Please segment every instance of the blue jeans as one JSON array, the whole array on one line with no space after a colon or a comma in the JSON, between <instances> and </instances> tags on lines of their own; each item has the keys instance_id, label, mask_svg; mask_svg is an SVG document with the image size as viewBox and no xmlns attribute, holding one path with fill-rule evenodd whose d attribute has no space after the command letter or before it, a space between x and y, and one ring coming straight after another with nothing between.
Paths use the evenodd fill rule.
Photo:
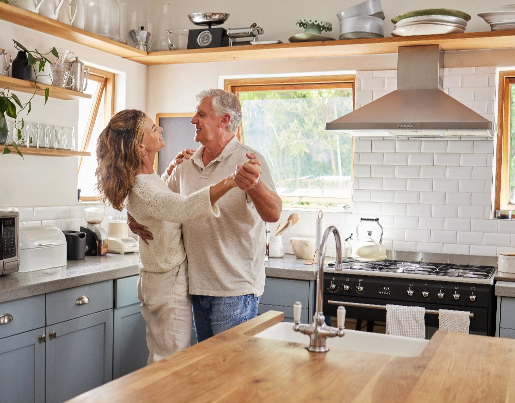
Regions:
<instances>
[{"instance_id":1,"label":"blue jeans","mask_svg":"<svg viewBox=\"0 0 515 403\"><path fill-rule=\"evenodd\" d=\"M220 297L192 295L192 302L195 328L198 343L200 342L253 318L257 316L259 301L260 297L256 297L252 294L232 297Z\"/></svg>"}]
</instances>

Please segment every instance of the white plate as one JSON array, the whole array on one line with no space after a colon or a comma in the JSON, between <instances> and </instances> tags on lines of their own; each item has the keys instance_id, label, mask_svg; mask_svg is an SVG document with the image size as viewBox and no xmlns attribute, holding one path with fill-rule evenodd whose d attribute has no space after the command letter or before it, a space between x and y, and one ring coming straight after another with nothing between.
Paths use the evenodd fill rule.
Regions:
<instances>
[{"instance_id":1,"label":"white plate","mask_svg":"<svg viewBox=\"0 0 515 403\"><path fill-rule=\"evenodd\" d=\"M483 18L486 22L490 24L493 23L499 23L501 22L515 20L515 11L490 11L492 12L487 12L476 14L480 17Z\"/></svg>"},{"instance_id":2,"label":"white plate","mask_svg":"<svg viewBox=\"0 0 515 403\"><path fill-rule=\"evenodd\" d=\"M425 24L440 25L444 25L446 26L458 28L464 30L466 29L466 26L460 24L456 24L441 22L413 22L413 23L401 25L396 24L393 29L408 27L406 26L421 25Z\"/></svg>"},{"instance_id":3,"label":"white plate","mask_svg":"<svg viewBox=\"0 0 515 403\"><path fill-rule=\"evenodd\" d=\"M260 45L273 44L282 43L281 41L277 40L271 40L269 41L250 41L250 44L253 45Z\"/></svg>"},{"instance_id":4,"label":"white plate","mask_svg":"<svg viewBox=\"0 0 515 403\"><path fill-rule=\"evenodd\" d=\"M392 32L392 36L404 36L427 35L447 34L454 33L463 33L464 29L446 25L432 24L419 24L417 25L412 25L404 27L400 27L396 29Z\"/></svg>"},{"instance_id":5,"label":"white plate","mask_svg":"<svg viewBox=\"0 0 515 403\"><path fill-rule=\"evenodd\" d=\"M407 18L400 21L394 26L399 27L406 25L409 25L420 22L429 23L433 22L442 23L458 24L466 27L467 21L461 18L453 16L435 15L429 15L425 16L419 16Z\"/></svg>"}]
</instances>

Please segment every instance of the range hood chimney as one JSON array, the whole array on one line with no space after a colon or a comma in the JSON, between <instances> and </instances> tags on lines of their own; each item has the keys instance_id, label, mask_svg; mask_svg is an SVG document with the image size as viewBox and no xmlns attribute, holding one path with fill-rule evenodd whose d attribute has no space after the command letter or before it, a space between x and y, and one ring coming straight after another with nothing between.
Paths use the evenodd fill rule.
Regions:
<instances>
[{"instance_id":1,"label":"range hood chimney","mask_svg":"<svg viewBox=\"0 0 515 403\"><path fill-rule=\"evenodd\" d=\"M492 137L494 124L442 91L440 71L443 67L443 55L439 45L401 46L398 50L397 90L390 93L354 111L331 122L326 123L326 129L346 132L353 136L436 137L464 136L485 137Z\"/></svg>"}]
</instances>

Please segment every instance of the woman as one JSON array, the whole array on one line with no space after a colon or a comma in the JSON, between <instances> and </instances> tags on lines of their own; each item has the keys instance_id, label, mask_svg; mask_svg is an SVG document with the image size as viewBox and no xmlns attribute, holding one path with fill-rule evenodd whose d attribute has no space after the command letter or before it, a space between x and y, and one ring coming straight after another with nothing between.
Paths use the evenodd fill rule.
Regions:
<instances>
[{"instance_id":1,"label":"woman","mask_svg":"<svg viewBox=\"0 0 515 403\"><path fill-rule=\"evenodd\" d=\"M138 282L138 296L141 303L141 310L147 326L147 343L149 350L149 364L188 347L191 339L192 311L188 288L187 261L181 235L181 223L220 215L215 202L236 185L233 178L229 176L216 184L187 196L173 193L154 171L153 165L156 154L165 144L162 137L162 128L156 126L150 118L139 110L125 110L114 115L100 136L96 147L98 166L96 172L98 187L103 201L108 201L116 210L122 210L127 198L129 212L136 220L149 228L153 234L153 241L148 243L140 242L140 276ZM175 162L181 162L180 153Z\"/></svg>"}]
</instances>

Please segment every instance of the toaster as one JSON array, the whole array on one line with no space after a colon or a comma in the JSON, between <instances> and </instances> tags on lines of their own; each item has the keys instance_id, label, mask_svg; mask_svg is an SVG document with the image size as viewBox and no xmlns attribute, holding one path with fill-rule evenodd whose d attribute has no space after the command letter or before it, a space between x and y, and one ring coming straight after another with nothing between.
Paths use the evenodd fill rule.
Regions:
<instances>
[{"instance_id":1,"label":"toaster","mask_svg":"<svg viewBox=\"0 0 515 403\"><path fill-rule=\"evenodd\" d=\"M18 241L19 231L19 216L18 212L10 211L0 210L0 274L4 274L17 272L19 269L19 245Z\"/></svg>"}]
</instances>

